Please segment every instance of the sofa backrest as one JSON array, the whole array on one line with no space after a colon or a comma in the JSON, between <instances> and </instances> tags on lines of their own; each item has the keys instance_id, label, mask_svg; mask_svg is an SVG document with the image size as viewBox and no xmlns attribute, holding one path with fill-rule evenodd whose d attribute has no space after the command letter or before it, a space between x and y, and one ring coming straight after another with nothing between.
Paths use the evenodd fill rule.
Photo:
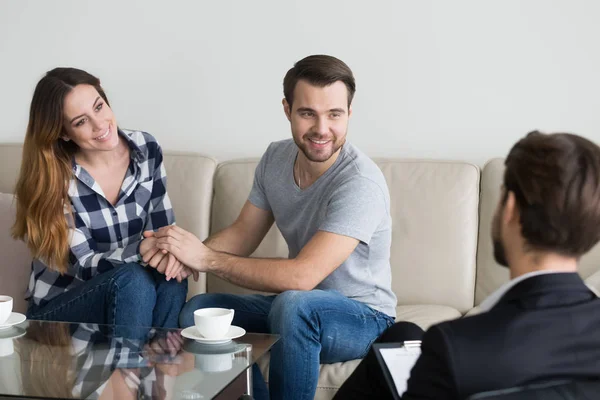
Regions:
<instances>
[{"instance_id":1,"label":"sofa backrest","mask_svg":"<svg viewBox=\"0 0 600 400\"><path fill-rule=\"evenodd\" d=\"M491 220L498 200L503 170L503 159L494 159L486 164L480 174L477 167L468 163L415 160L382 159L377 161L389 185L392 200L393 240L391 260L393 275L393 288L399 298L399 305L418 304L434 304L450 306L462 312L479 303L508 279L508 271L494 263L490 232ZM257 159L238 160L217 164L214 159L197 154L165 151L165 165L169 179L168 188L179 225L203 239L211 232L216 232L234 221L247 198L252 184ZM20 167L22 144L0 144L0 193L12 193ZM253 256L260 257L287 257L287 246L275 225ZM600 245L581 259L580 272L589 285L600 290ZM211 276L208 280L208 292L224 291L247 292ZM189 296L207 291L206 279L203 275L197 284L190 279ZM0 264L0 277L8 276L5 271L16 267L11 263ZM8 245L6 252L14 248L18 257L22 257L25 247ZM30 269L28 260L21 268ZM20 287L26 288L26 279Z\"/></svg>"},{"instance_id":2,"label":"sofa backrest","mask_svg":"<svg viewBox=\"0 0 600 400\"><path fill-rule=\"evenodd\" d=\"M31 258L30 252L24 242L12 239L10 232L10 228L14 224L15 216L15 209L13 200L14 196L9 193L0 193L0 224L3 228L0 231L0 254L2 258L0 262L0 294L13 297L13 310L16 312L25 313L28 305L24 299L29 277Z\"/></svg>"},{"instance_id":3,"label":"sofa backrest","mask_svg":"<svg viewBox=\"0 0 600 400\"><path fill-rule=\"evenodd\" d=\"M175 212L177 224L202 239L208 236L210 224L210 216L213 188L213 177L218 163L212 158L193 153L187 153L164 151L164 162L168 178L168 192ZM13 193L21 162L22 144L1 144L0 149L0 193ZM189 278L188 297L206 291L206 276L202 273L198 283ZM3 265L0 272L0 276L6 276ZM18 268L30 268L30 261L24 266Z\"/></svg>"},{"instance_id":4,"label":"sofa backrest","mask_svg":"<svg viewBox=\"0 0 600 400\"><path fill-rule=\"evenodd\" d=\"M447 305L464 313L473 307L476 263L479 191L479 169L475 165L458 162L381 159L376 161L383 172L390 190L393 227L391 260L393 279L392 284L400 305L415 304L428 304ZM216 232L234 222L249 194L258 159L227 162L220 164L215 175L211 233ZM287 257L287 247L275 224L253 256ZM207 286L209 292L253 293L209 275Z\"/></svg>"},{"instance_id":5,"label":"sofa backrest","mask_svg":"<svg viewBox=\"0 0 600 400\"><path fill-rule=\"evenodd\" d=\"M0 193L13 193L20 168L22 153L22 144L1 144L0 147Z\"/></svg>"},{"instance_id":6,"label":"sofa backrest","mask_svg":"<svg viewBox=\"0 0 600 400\"><path fill-rule=\"evenodd\" d=\"M209 235L210 218L213 188L213 179L217 164L215 159L197 154L164 151L164 163L168 178L167 189L176 217L176 224L194 234L203 241ZM196 294L206 292L206 275L202 273L197 283L192 278L188 279L188 298Z\"/></svg>"},{"instance_id":7,"label":"sofa backrest","mask_svg":"<svg viewBox=\"0 0 600 400\"><path fill-rule=\"evenodd\" d=\"M245 160L238 160L221 163L217 168L214 179L214 194L211 213L211 235L227 227L235 221L248 197L253 181L255 169L258 163L258 159L249 159ZM287 245L275 223L252 256L257 257L267 257L288 258L288 253ZM219 292L243 294L260 293L237 286L223 280L211 274L207 275L207 292L217 293Z\"/></svg>"},{"instance_id":8,"label":"sofa backrest","mask_svg":"<svg viewBox=\"0 0 600 400\"><path fill-rule=\"evenodd\" d=\"M477 276L475 298L475 305L479 304L490 294L510 279L508 269L501 266L494 261L493 254L493 247L491 239L491 221L500 197L500 189L502 182L504 170L504 159L496 158L487 162L482 170L481 179L480 222L477 262ZM600 245L596 245L593 249L580 260L579 272L589 286L600 291Z\"/></svg>"}]
</instances>

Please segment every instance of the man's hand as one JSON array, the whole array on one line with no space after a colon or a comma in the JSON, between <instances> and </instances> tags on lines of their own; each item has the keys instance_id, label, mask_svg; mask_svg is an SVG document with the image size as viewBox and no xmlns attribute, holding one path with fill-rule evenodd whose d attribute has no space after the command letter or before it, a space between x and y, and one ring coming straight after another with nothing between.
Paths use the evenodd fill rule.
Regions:
<instances>
[{"instance_id":1,"label":"man's hand","mask_svg":"<svg viewBox=\"0 0 600 400\"><path fill-rule=\"evenodd\" d=\"M207 247L194 235L177 226L172 225L161 228L153 234L156 239L155 246L165 254L170 253L174 255L177 259L188 267L196 271L204 272L208 270L208 258L212 251Z\"/></svg>"}]
</instances>

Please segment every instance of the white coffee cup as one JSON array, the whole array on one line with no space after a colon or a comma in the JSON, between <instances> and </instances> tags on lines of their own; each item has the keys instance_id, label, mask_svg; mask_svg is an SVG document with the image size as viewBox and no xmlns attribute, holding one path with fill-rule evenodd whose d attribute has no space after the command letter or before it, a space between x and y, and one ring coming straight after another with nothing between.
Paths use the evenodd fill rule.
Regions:
<instances>
[{"instance_id":1,"label":"white coffee cup","mask_svg":"<svg viewBox=\"0 0 600 400\"><path fill-rule=\"evenodd\" d=\"M233 309L217 308L203 308L194 311L194 320L196 328L200 334L207 339L219 339L224 337L230 328L235 312Z\"/></svg>"},{"instance_id":2,"label":"white coffee cup","mask_svg":"<svg viewBox=\"0 0 600 400\"><path fill-rule=\"evenodd\" d=\"M10 316L12 312L13 306L13 298L9 296L1 295L0 296L0 325L4 324L7 321Z\"/></svg>"}]
</instances>

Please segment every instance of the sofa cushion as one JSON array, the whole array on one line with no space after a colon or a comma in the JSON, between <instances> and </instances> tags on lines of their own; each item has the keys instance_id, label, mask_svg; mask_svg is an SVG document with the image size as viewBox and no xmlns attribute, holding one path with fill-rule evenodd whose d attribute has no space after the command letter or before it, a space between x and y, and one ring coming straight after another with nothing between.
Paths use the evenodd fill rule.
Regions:
<instances>
[{"instance_id":1,"label":"sofa cushion","mask_svg":"<svg viewBox=\"0 0 600 400\"><path fill-rule=\"evenodd\" d=\"M167 174L168 193L174 210L177 225L192 233L203 241L209 234L211 205L213 189L213 178L217 163L214 159L197 154L165 151L164 156L164 163ZM188 299L197 294L206 292L206 279L205 274L200 274L200 279L196 283L192 278L188 279Z\"/></svg>"},{"instance_id":2,"label":"sofa cushion","mask_svg":"<svg viewBox=\"0 0 600 400\"><path fill-rule=\"evenodd\" d=\"M0 226L4 227L0 233L0 253L2 257L0 264L0 294L13 297L13 309L17 312L25 313L27 307L27 303L24 298L30 274L32 257L30 252L24 242L15 240L10 235L10 231L15 219L15 206L13 201L14 197L12 194L0 193Z\"/></svg>"},{"instance_id":3,"label":"sofa cushion","mask_svg":"<svg viewBox=\"0 0 600 400\"><path fill-rule=\"evenodd\" d=\"M476 264L479 191L479 170L477 166L462 162L427 161L417 160L376 160L388 182L391 198L391 210L393 225L391 254L392 276L392 287L398 298L398 305L428 304L449 306L463 313L473 307Z\"/></svg>"},{"instance_id":4,"label":"sofa cushion","mask_svg":"<svg viewBox=\"0 0 600 400\"><path fill-rule=\"evenodd\" d=\"M224 162L217 167L214 180L214 196L212 206L212 212L211 235L227 227L235 221L248 197L253 183L255 169L259 161L255 159ZM288 258L287 244L274 223L262 242L252 255L254 257L273 257ZM207 291L214 293L226 293L241 294L260 293L231 284L209 273L207 279Z\"/></svg>"},{"instance_id":5,"label":"sofa cushion","mask_svg":"<svg viewBox=\"0 0 600 400\"><path fill-rule=\"evenodd\" d=\"M412 322L420 326L423 330L427 330L431 326L440 322L455 319L461 317L461 313L457 310L451 307L434 305L401 305L396 307L397 316L396 321L407 321Z\"/></svg>"},{"instance_id":6,"label":"sofa cushion","mask_svg":"<svg viewBox=\"0 0 600 400\"><path fill-rule=\"evenodd\" d=\"M491 238L491 223L500 195L502 176L504 170L503 159L496 158L487 162L482 170L481 179L480 210L480 219L477 262L477 273L475 297L475 304L478 305L489 295L503 284L509 280L509 270L496 263L493 257L493 246Z\"/></svg>"},{"instance_id":7,"label":"sofa cushion","mask_svg":"<svg viewBox=\"0 0 600 400\"><path fill-rule=\"evenodd\" d=\"M477 260L477 274L475 300L477 305L503 284L509 280L509 271L495 262L493 255L493 247L491 237L491 223L495 210L500 199L500 191L504 170L504 159L496 158L487 162L482 171L481 186L480 215L479 242ZM581 258L579 268L579 273L589 286L600 291L600 245L596 245L590 252Z\"/></svg>"},{"instance_id":8,"label":"sofa cushion","mask_svg":"<svg viewBox=\"0 0 600 400\"><path fill-rule=\"evenodd\" d=\"M0 145L0 171L3 171L0 175L0 193L14 193L14 189L20 168L22 153L22 144L16 143L12 144L4 144Z\"/></svg>"},{"instance_id":9,"label":"sofa cushion","mask_svg":"<svg viewBox=\"0 0 600 400\"><path fill-rule=\"evenodd\" d=\"M315 395L314 400L331 400L345 380L351 375L361 361L360 359L359 359L331 364L321 364L320 367L319 378ZM268 386L268 381L270 361L270 354L266 354L258 360L258 365L264 378Z\"/></svg>"}]
</instances>

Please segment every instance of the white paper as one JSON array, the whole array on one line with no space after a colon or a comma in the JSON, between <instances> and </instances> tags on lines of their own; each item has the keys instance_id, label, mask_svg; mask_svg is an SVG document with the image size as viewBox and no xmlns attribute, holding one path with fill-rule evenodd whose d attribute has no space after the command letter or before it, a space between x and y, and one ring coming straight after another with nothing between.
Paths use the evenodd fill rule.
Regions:
<instances>
[{"instance_id":1,"label":"white paper","mask_svg":"<svg viewBox=\"0 0 600 400\"><path fill-rule=\"evenodd\" d=\"M400 397L406 390L407 382L410 376L410 372L421 353L420 347L398 347L396 348L380 348L379 351L387 366L392 377L398 393Z\"/></svg>"}]
</instances>

